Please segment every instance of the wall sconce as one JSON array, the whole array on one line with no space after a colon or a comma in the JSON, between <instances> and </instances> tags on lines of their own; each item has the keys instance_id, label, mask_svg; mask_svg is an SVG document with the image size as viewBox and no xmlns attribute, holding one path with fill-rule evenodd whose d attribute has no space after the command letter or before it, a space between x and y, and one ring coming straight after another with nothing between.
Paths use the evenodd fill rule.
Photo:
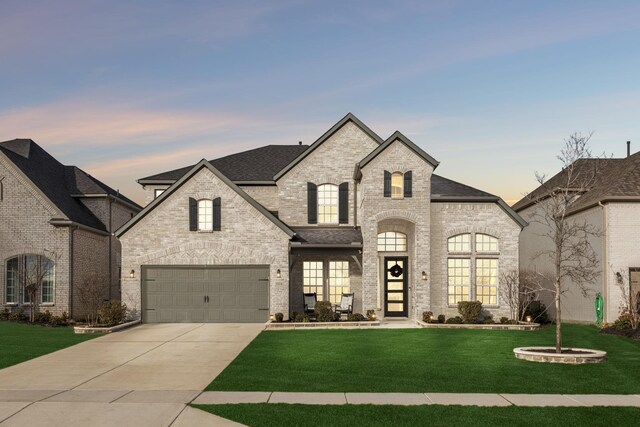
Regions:
<instances>
[{"instance_id":1,"label":"wall sconce","mask_svg":"<svg viewBox=\"0 0 640 427\"><path fill-rule=\"evenodd\" d=\"M280 279L281 277L281 271L279 268L276 273L276 278Z\"/></svg>"},{"instance_id":2,"label":"wall sconce","mask_svg":"<svg viewBox=\"0 0 640 427\"><path fill-rule=\"evenodd\" d=\"M130 272L130 278L135 278L135 270L132 269Z\"/></svg>"},{"instance_id":3,"label":"wall sconce","mask_svg":"<svg viewBox=\"0 0 640 427\"><path fill-rule=\"evenodd\" d=\"M424 271L422 271L422 280L425 281L427 280L427 273Z\"/></svg>"}]
</instances>

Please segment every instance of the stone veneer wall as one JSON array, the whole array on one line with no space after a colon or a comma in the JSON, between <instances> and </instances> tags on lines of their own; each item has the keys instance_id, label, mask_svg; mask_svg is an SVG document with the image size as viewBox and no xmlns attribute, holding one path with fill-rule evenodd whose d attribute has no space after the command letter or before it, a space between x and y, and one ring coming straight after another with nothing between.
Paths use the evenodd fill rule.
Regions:
<instances>
[{"instance_id":1,"label":"stone veneer wall","mask_svg":"<svg viewBox=\"0 0 640 427\"><path fill-rule=\"evenodd\" d=\"M272 313L278 312L289 313L289 290L288 235L279 228L206 168L201 170L120 237L122 245L122 299L130 308L141 310L141 265L222 265L249 264L270 266L270 309ZM222 230L217 232L189 232L189 197L200 199L221 197L222 217ZM128 276L131 269L136 273L133 279ZM277 269L281 270L281 278L277 278Z\"/></svg>"},{"instance_id":2,"label":"stone veneer wall","mask_svg":"<svg viewBox=\"0 0 640 427\"><path fill-rule=\"evenodd\" d=\"M432 167L404 144L397 140L364 167L359 191L361 198L359 215L363 238L363 311L370 309L384 309L377 304L379 289L383 287L383 283L378 283L378 267L377 236L379 232L379 223L385 220L392 219L412 223L415 231L413 238L414 246L412 252L408 254L410 267L409 288L409 317L416 317L431 306L429 288L431 280L421 281L421 271L430 272L430 232L431 222L430 195ZM401 199L384 198L384 170L391 172L406 172L411 170L413 174L412 197ZM385 302L381 299L381 305Z\"/></svg>"},{"instance_id":3,"label":"stone veneer wall","mask_svg":"<svg viewBox=\"0 0 640 427\"><path fill-rule=\"evenodd\" d=\"M432 232L431 237L431 275L430 284L431 304L430 309L435 315L444 314L447 318L458 315L457 306L449 306L447 299L447 260L448 256L447 245L448 238L461 233L483 233L491 235L499 239L498 274L505 271L519 269L519 256L518 249L520 230L520 226L495 203L431 203ZM498 288L499 307L487 308L497 322L501 316L509 317L510 310L503 292ZM475 264L471 261L471 286L474 287Z\"/></svg>"}]
</instances>

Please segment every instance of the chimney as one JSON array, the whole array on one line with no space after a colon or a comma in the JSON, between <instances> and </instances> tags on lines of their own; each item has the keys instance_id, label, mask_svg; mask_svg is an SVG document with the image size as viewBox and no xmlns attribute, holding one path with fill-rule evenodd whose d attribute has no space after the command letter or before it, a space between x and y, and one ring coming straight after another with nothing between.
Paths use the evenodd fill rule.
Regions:
<instances>
[{"instance_id":1,"label":"chimney","mask_svg":"<svg viewBox=\"0 0 640 427\"><path fill-rule=\"evenodd\" d=\"M628 158L631 154L631 146L630 148L631 141L627 141L627 156Z\"/></svg>"},{"instance_id":2,"label":"chimney","mask_svg":"<svg viewBox=\"0 0 640 427\"><path fill-rule=\"evenodd\" d=\"M299 141L299 145L301 146L302 145L302 141Z\"/></svg>"}]
</instances>

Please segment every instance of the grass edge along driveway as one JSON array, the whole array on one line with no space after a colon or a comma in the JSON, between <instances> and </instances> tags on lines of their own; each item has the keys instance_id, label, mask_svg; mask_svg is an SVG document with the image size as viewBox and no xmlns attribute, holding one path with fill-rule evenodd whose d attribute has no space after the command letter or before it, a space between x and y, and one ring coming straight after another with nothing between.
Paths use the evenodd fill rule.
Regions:
<instances>
[{"instance_id":1,"label":"grass edge along driveway","mask_svg":"<svg viewBox=\"0 0 640 427\"><path fill-rule=\"evenodd\" d=\"M72 327L50 327L20 323L0 321L0 369L15 365L31 359L63 349L99 336L99 334L75 334Z\"/></svg>"},{"instance_id":2,"label":"grass edge along driveway","mask_svg":"<svg viewBox=\"0 0 640 427\"><path fill-rule=\"evenodd\" d=\"M363 392L543 393L552 394L640 394L640 342L621 337L599 334L594 325L563 325L564 345L600 349L608 352L609 360L603 364L569 365L530 362L516 359L511 351L517 346L554 345L554 328L546 328L536 331L506 331L439 329L319 330L264 331L205 389L216 391Z\"/></svg>"}]
</instances>

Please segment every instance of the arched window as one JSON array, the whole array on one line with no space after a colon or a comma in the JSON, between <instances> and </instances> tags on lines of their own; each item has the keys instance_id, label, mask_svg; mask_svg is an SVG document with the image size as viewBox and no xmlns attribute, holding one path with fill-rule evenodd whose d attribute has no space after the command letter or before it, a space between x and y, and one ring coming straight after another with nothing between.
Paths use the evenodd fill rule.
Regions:
<instances>
[{"instance_id":1,"label":"arched window","mask_svg":"<svg viewBox=\"0 0 640 427\"><path fill-rule=\"evenodd\" d=\"M8 304L18 304L21 295L22 302L27 304L30 303L30 298L27 290L30 285L35 287L36 294L40 295L40 302L45 304L50 303L54 303L54 292L55 288L54 277L54 262L45 256L37 255L23 255L7 260L6 265L5 292L5 302Z\"/></svg>"},{"instance_id":2,"label":"arched window","mask_svg":"<svg viewBox=\"0 0 640 427\"><path fill-rule=\"evenodd\" d=\"M468 234L461 234L448 238L448 252L469 252L471 251L470 247L470 243L471 235L467 233Z\"/></svg>"},{"instance_id":3,"label":"arched window","mask_svg":"<svg viewBox=\"0 0 640 427\"><path fill-rule=\"evenodd\" d=\"M489 235L476 233L476 252L498 252L498 239Z\"/></svg>"},{"instance_id":4,"label":"arched window","mask_svg":"<svg viewBox=\"0 0 640 427\"><path fill-rule=\"evenodd\" d=\"M404 178L403 173L399 172L394 172L391 176L391 186L392 192L391 194L392 198L403 198L404 194Z\"/></svg>"},{"instance_id":5,"label":"arched window","mask_svg":"<svg viewBox=\"0 0 640 427\"><path fill-rule=\"evenodd\" d=\"M203 199L198 201L198 230L203 231L213 231L213 200Z\"/></svg>"},{"instance_id":6,"label":"arched window","mask_svg":"<svg viewBox=\"0 0 640 427\"><path fill-rule=\"evenodd\" d=\"M499 243L497 238L489 235L478 233L467 233L450 237L447 241L448 258L447 262L448 288L448 304L454 305L461 301L481 301L484 305L495 306L499 304L497 296L498 286ZM475 281L475 287L470 285Z\"/></svg>"},{"instance_id":7,"label":"arched window","mask_svg":"<svg viewBox=\"0 0 640 427\"><path fill-rule=\"evenodd\" d=\"M400 232L385 232L378 234L378 251L383 252L403 252L407 251L407 236Z\"/></svg>"},{"instance_id":8,"label":"arched window","mask_svg":"<svg viewBox=\"0 0 640 427\"><path fill-rule=\"evenodd\" d=\"M338 186L331 184L318 185L318 224L338 224Z\"/></svg>"}]
</instances>

